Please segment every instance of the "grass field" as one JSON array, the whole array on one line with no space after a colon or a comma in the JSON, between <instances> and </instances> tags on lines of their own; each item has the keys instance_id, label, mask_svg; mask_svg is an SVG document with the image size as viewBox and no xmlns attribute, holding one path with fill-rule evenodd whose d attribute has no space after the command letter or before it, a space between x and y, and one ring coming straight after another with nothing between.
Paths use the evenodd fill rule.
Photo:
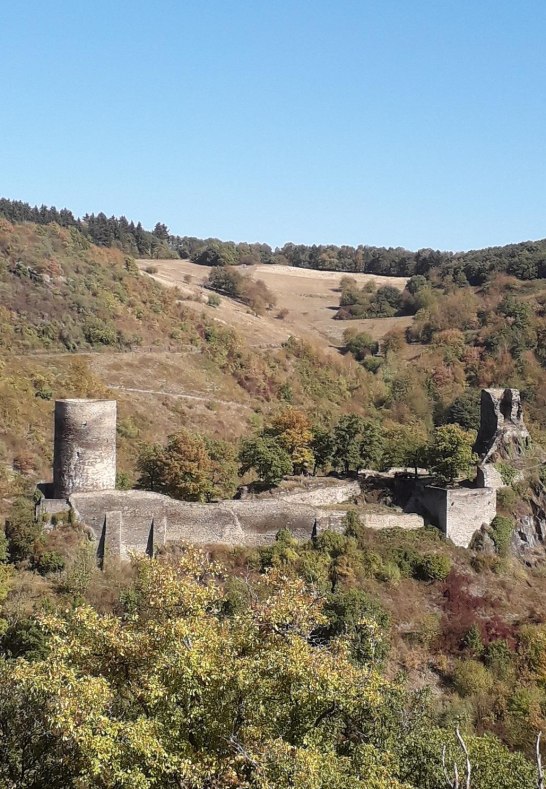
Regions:
<instances>
[{"instance_id":1,"label":"grass field","mask_svg":"<svg viewBox=\"0 0 546 789\"><path fill-rule=\"evenodd\" d=\"M207 306L208 291L203 286L211 268L193 263L188 260L140 260L138 264L142 272L151 267L158 270L150 276L165 285L178 287L186 304L199 311L205 310L210 317L235 328L244 335L250 345L266 348L278 346L291 335L317 342L323 347L340 348L343 332L348 326L368 333L375 339L379 339L392 328L405 328L411 323L412 317L356 320L348 322L334 320L339 302L339 284L342 277L348 275L338 272L320 271L275 265L259 265L240 270L256 279L262 279L277 298L277 307L261 317L254 316L246 306L228 298L223 298L220 306L215 308ZM373 280L378 286L389 284L402 290L407 282L406 278L381 276L368 274L353 274L360 287ZM286 316L281 319L277 317L282 310L287 310Z\"/></svg>"}]
</instances>

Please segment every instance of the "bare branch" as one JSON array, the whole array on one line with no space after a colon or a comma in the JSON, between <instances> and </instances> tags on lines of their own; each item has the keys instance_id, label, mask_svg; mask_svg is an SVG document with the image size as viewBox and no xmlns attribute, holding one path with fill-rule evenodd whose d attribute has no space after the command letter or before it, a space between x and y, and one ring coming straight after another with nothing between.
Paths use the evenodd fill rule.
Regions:
<instances>
[{"instance_id":1,"label":"bare branch","mask_svg":"<svg viewBox=\"0 0 546 789\"><path fill-rule=\"evenodd\" d=\"M538 777L537 784L537 789L545 789L544 776L541 757L540 745L542 732L539 732L537 736L536 745L536 757Z\"/></svg>"},{"instance_id":2,"label":"bare branch","mask_svg":"<svg viewBox=\"0 0 546 789\"><path fill-rule=\"evenodd\" d=\"M465 755L466 761L466 789L471 789L471 764L468 750L463 738L457 726L456 732L457 738L462 748Z\"/></svg>"}]
</instances>

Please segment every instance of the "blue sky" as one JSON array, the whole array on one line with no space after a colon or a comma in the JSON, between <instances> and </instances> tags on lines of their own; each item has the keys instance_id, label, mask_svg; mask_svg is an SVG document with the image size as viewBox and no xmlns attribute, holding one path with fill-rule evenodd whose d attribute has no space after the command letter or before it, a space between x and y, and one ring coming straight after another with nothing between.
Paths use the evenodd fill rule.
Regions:
<instances>
[{"instance_id":1,"label":"blue sky","mask_svg":"<svg viewBox=\"0 0 546 789\"><path fill-rule=\"evenodd\" d=\"M0 0L0 196L70 207L77 214L99 210L140 220L149 228L160 219L178 234L264 242L335 243L462 249L546 237L546 4L543 0L287 0L87 0L29 0L18 4Z\"/></svg>"}]
</instances>

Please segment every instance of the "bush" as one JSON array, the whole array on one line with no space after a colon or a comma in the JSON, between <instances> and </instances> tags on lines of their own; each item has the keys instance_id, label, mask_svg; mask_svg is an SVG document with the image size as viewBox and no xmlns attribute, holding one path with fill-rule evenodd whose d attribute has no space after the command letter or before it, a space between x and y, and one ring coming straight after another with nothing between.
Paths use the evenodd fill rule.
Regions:
<instances>
[{"instance_id":1,"label":"bush","mask_svg":"<svg viewBox=\"0 0 546 789\"><path fill-rule=\"evenodd\" d=\"M115 345L118 341L118 335L115 326L108 322L97 319L90 319L85 322L83 326L83 333L87 342L92 345Z\"/></svg>"},{"instance_id":2,"label":"bush","mask_svg":"<svg viewBox=\"0 0 546 789\"><path fill-rule=\"evenodd\" d=\"M472 659L457 662L452 678L454 686L457 691L462 697L466 697L478 694L486 694L491 690L493 683L493 679L489 671L482 663Z\"/></svg>"},{"instance_id":3,"label":"bush","mask_svg":"<svg viewBox=\"0 0 546 789\"><path fill-rule=\"evenodd\" d=\"M518 475L518 471L513 465L508 462L501 461L495 464L495 469L499 472L503 482L507 486L511 486L515 481Z\"/></svg>"},{"instance_id":4,"label":"bush","mask_svg":"<svg viewBox=\"0 0 546 789\"><path fill-rule=\"evenodd\" d=\"M219 295L215 293L209 295L208 300L207 302L208 306L215 308L219 307L221 303L221 299Z\"/></svg>"},{"instance_id":5,"label":"bush","mask_svg":"<svg viewBox=\"0 0 546 789\"><path fill-rule=\"evenodd\" d=\"M46 551L40 555L35 564L35 568L39 574L46 575L49 573L60 572L65 568L65 560L57 551Z\"/></svg>"},{"instance_id":6,"label":"bush","mask_svg":"<svg viewBox=\"0 0 546 789\"><path fill-rule=\"evenodd\" d=\"M153 265L150 265L145 267L145 272L149 274L156 274L158 271L158 267Z\"/></svg>"},{"instance_id":7,"label":"bush","mask_svg":"<svg viewBox=\"0 0 546 789\"><path fill-rule=\"evenodd\" d=\"M33 504L29 499L19 498L13 505L5 524L5 534L7 539L9 559L13 562L19 562L28 559L33 555L42 536L42 525L36 521Z\"/></svg>"},{"instance_id":8,"label":"bush","mask_svg":"<svg viewBox=\"0 0 546 789\"><path fill-rule=\"evenodd\" d=\"M414 574L418 579L428 581L444 581L450 573L452 564L449 557L439 554L426 554L417 563L414 570Z\"/></svg>"},{"instance_id":9,"label":"bush","mask_svg":"<svg viewBox=\"0 0 546 789\"><path fill-rule=\"evenodd\" d=\"M361 590L353 589L331 595L325 605L324 612L328 620L328 624L320 630L320 634L328 639L343 635L349 636L353 657L357 663L366 663L371 660L380 661L384 659L388 652L388 644L387 635L390 622L389 616L380 603Z\"/></svg>"},{"instance_id":10,"label":"bush","mask_svg":"<svg viewBox=\"0 0 546 789\"><path fill-rule=\"evenodd\" d=\"M11 624L6 630L1 640L1 647L4 654L11 658L23 657L29 661L43 659L47 654L47 635L34 618L25 618L17 621Z\"/></svg>"},{"instance_id":11,"label":"bush","mask_svg":"<svg viewBox=\"0 0 546 789\"><path fill-rule=\"evenodd\" d=\"M492 538L495 545L496 550L499 555L504 557L508 555L514 527L514 523L512 519L503 516L497 515L491 523L490 532Z\"/></svg>"}]
</instances>

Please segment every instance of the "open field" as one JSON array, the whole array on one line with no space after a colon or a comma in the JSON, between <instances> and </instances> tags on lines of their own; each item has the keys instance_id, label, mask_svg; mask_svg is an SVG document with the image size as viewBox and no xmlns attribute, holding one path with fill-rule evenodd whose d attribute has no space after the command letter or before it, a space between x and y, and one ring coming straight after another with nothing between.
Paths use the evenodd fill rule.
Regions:
<instances>
[{"instance_id":1,"label":"open field","mask_svg":"<svg viewBox=\"0 0 546 789\"><path fill-rule=\"evenodd\" d=\"M148 267L155 267L157 272L149 275L164 285L179 288L182 298L189 307L199 311L204 311L211 317L220 322L233 327L243 334L250 345L261 347L278 346L291 335L317 342L323 347L340 347L344 330L349 327L368 332L375 339L379 339L392 328L405 328L410 325L412 318L408 317L346 321L336 321L335 316L339 301L339 283L343 276L352 276L361 287L372 280L379 286L388 284L403 290L407 278L362 274L345 274L341 272L321 271L274 265L262 265L238 269L256 279L261 279L277 297L277 307L262 317L251 314L247 307L224 296L219 307L213 308L206 305L209 292L203 286L211 268L193 263L188 260L140 260L138 264L142 272ZM288 310L287 316L281 319L276 317L281 310Z\"/></svg>"}]
</instances>

